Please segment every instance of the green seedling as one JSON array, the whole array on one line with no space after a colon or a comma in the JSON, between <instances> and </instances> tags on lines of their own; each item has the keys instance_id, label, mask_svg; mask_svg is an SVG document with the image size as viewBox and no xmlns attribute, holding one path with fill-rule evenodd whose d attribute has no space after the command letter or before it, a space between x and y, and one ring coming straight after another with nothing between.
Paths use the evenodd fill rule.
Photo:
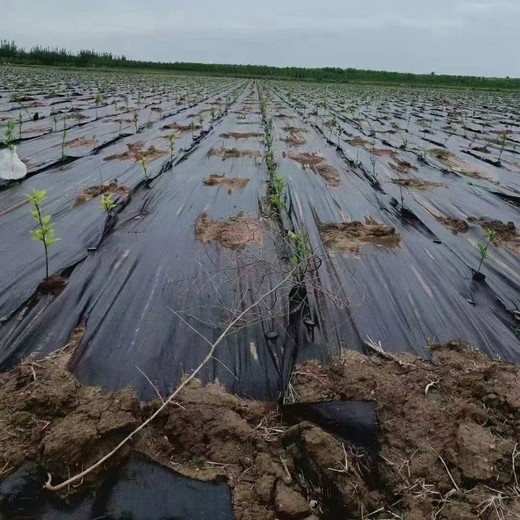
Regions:
<instances>
[{"instance_id":1,"label":"green seedling","mask_svg":"<svg viewBox=\"0 0 520 520\"><path fill-rule=\"evenodd\" d=\"M117 204L113 201L112 196L110 193L104 193L101 198L101 205L104 210L107 214L107 216L111 216Z\"/></svg>"},{"instance_id":2,"label":"green seedling","mask_svg":"<svg viewBox=\"0 0 520 520\"><path fill-rule=\"evenodd\" d=\"M39 227L31 232L33 239L42 242L44 247L45 261L45 278L49 279L49 263L48 248L59 240L61 240L55 236L55 230L51 220L51 215L42 215L41 207L47 196L46 190L35 190L28 197L33 207L31 213L38 226Z\"/></svg>"},{"instance_id":3,"label":"green seedling","mask_svg":"<svg viewBox=\"0 0 520 520\"><path fill-rule=\"evenodd\" d=\"M135 133L137 133L138 132L139 116L136 110L133 114L133 121L135 129Z\"/></svg>"},{"instance_id":4,"label":"green seedling","mask_svg":"<svg viewBox=\"0 0 520 520\"><path fill-rule=\"evenodd\" d=\"M488 258L489 254L488 250L490 245L498 233L492 229L487 230L485 235L487 239L484 243L479 243L477 245L480 257L480 262L477 270L474 277L481 277L481 268L486 259Z\"/></svg>"},{"instance_id":5,"label":"green seedling","mask_svg":"<svg viewBox=\"0 0 520 520\"><path fill-rule=\"evenodd\" d=\"M144 156L141 159L141 164L145 178L146 182L148 182L150 181L149 174L149 167L147 162Z\"/></svg>"},{"instance_id":6,"label":"green seedling","mask_svg":"<svg viewBox=\"0 0 520 520\"><path fill-rule=\"evenodd\" d=\"M13 146L14 140L14 133L16 125L16 122L13 120L9 120L7 123L7 128L6 126L5 134L4 145L9 148L12 149L14 145Z\"/></svg>"},{"instance_id":7,"label":"green seedling","mask_svg":"<svg viewBox=\"0 0 520 520\"><path fill-rule=\"evenodd\" d=\"M291 265L298 268L298 279L302 280L306 270L306 263L310 255L310 252L305 235L301 232L294 233L296 232L289 231L288 236L291 245L292 253L290 260Z\"/></svg>"},{"instance_id":8,"label":"green seedling","mask_svg":"<svg viewBox=\"0 0 520 520\"><path fill-rule=\"evenodd\" d=\"M52 119L54 126L54 133L57 133L58 119L56 114L53 114Z\"/></svg>"},{"instance_id":9,"label":"green seedling","mask_svg":"<svg viewBox=\"0 0 520 520\"><path fill-rule=\"evenodd\" d=\"M192 140L194 140L195 124L193 120L190 123L190 127L192 138Z\"/></svg>"},{"instance_id":10,"label":"green seedling","mask_svg":"<svg viewBox=\"0 0 520 520\"><path fill-rule=\"evenodd\" d=\"M198 121L200 126L200 129L201 135L204 129L204 118L201 116L200 116Z\"/></svg>"},{"instance_id":11,"label":"green seedling","mask_svg":"<svg viewBox=\"0 0 520 520\"><path fill-rule=\"evenodd\" d=\"M271 197L271 203L274 210L276 212L279 214L286 206L284 194L286 187L286 182L285 178L281 175L273 175L273 193Z\"/></svg>"}]
</instances>

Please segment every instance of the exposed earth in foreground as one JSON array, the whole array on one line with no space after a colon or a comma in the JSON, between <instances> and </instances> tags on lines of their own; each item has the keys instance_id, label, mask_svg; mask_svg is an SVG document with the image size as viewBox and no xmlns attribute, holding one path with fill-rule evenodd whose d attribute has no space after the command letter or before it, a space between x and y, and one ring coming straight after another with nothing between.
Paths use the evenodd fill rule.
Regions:
<instances>
[{"instance_id":1,"label":"exposed earth in foreground","mask_svg":"<svg viewBox=\"0 0 520 520\"><path fill-rule=\"evenodd\" d=\"M520 369L516 366L491 360L462 343L455 342L431 347L432 363L407 355L396 356L374 351L370 356L348 351L329 366L311 362L298 366L285 399L292 403L354 400L375 402L379 425L378 442L361 448L311 423L292 420L275 404L250 401L233 396L216 384L204 386L197 382L186 388L175 403L102 468L85 478L81 485L62 494L65 501L74 501L94 489L109 466L120 464L134 451L184 475L207 481L227 481L232 491L237 520L345 518L360 519L520 519ZM106 453L160 405L160 400L142 405L131 390L103 395L98 389L80 385L66 367L75 345L44 359L30 358L13 370L0 375L0 481L6 479L27 461L34 461L52 473L55 483L85 468ZM9 495L0 497L0 518L17 518L8 505Z\"/></svg>"}]
</instances>

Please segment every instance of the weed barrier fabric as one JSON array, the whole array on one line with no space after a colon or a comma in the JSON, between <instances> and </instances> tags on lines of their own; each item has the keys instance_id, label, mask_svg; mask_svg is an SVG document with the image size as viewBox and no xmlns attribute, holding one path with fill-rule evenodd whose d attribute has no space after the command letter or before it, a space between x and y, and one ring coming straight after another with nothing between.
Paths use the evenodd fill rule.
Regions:
<instances>
[{"instance_id":1,"label":"weed barrier fabric","mask_svg":"<svg viewBox=\"0 0 520 520\"><path fill-rule=\"evenodd\" d=\"M105 518L113 520L234 520L231 492L226 484L197 481L186 477L149 461L142 457L134 455L129 461L121 467L109 471L98 488L87 496L70 504L60 500L53 494L42 490L41 483L46 473L43 469L29 465L23 467L0 484L0 513L11 520L31 519L38 520L88 520Z\"/></svg>"},{"instance_id":2,"label":"weed barrier fabric","mask_svg":"<svg viewBox=\"0 0 520 520\"><path fill-rule=\"evenodd\" d=\"M130 146L138 144L146 151L152 146L164 151L162 155L149 162L149 176L156 177L169 159L168 142L164 136L157 142L158 130L166 121L172 123L182 121L191 113L198 113L199 107L155 123L150 128L146 127L138 135L123 136L109 146L100 150L96 153L39 173L0 192L0 235L3 241L0 276L0 319L5 319L22 306L34 293L45 272L42 244L32 240L30 233L36 225L31 215L26 195L35 190L47 190L48 197L43 206L44 214L51 214L57 237L61 239L49 249L51 273L58 273L75 265L86 256L89 248L95 248L102 237L106 216L100 205L100 197L96 197L84 204L78 205L77 200L85 188L111 182L116 182L132 191L142 182L144 177L142 165L135 159L108 159L128 151ZM176 148L178 156L183 154Z\"/></svg>"},{"instance_id":3,"label":"weed barrier fabric","mask_svg":"<svg viewBox=\"0 0 520 520\"><path fill-rule=\"evenodd\" d=\"M405 211L401 214L395 203L400 190L394 185L391 193L373 187L364 174L347 165L341 155L311 127L300 120L298 124L304 131L306 143L297 147L297 153L317 154L340 173L340 186L331 186L311 166L304 167L290 157L291 148L281 140L286 122L274 116L276 140L274 144L281 172L287 179L289 198L288 212L291 224L295 229L308 234L311 247L317 256L326 259L318 272L323 291L315 297L316 315L320 317L318 326L329 348L338 355L344 346L361 349L367 338L380 343L385 350L411 352L423 357L429 357L427 345L431 341L445 342L452 338L462 338L491 355L512 361L520 361L520 347L515 331L517 324L514 314L518 303L518 258L506 250L493 249L493 258L483 270L490 275L483 284L472 281L471 266L478 265L476 230L470 230L469 239L455 249L451 232L447 229L439 230L439 223L431 216L427 219L424 211L407 192ZM325 244L320 227L324 224L340 225L344 222L355 221L365 222L367 218L394 228L401 238L399 247L385 248L367 243L356 252L343 252ZM473 189L473 197L468 200L475 214L488 211L493 218L516 220L516 209L509 206L491 212L490 206L499 200L484 189L470 188L458 197L462 199ZM450 197L440 195L434 199L449 214ZM294 123L296 116L286 107L283 111ZM333 299L324 297L323 293L335 295Z\"/></svg>"},{"instance_id":4,"label":"weed barrier fabric","mask_svg":"<svg viewBox=\"0 0 520 520\"><path fill-rule=\"evenodd\" d=\"M221 136L238 129L236 123L228 118L202 140L186 159L157 179L150 190L140 190L129 205L119 215L118 224L104 239L99 248L78 265L61 295L52 302L43 302L28 312L22 321L10 320L2 330L2 361L4 367L12 366L31 352L48 353L66 344L74 328L85 321L86 334L73 359L72 368L81 381L111 390L134 386L142 399L155 399L157 390L163 395L170 393L182 378L199 364L209 350L208 342L214 342L231 319L281 282L291 268L279 260L283 248L276 229L262 216L260 208L266 187L267 170L258 157L239 157L224 160L211 152L216 149L260 150L260 139L256 137L240 143ZM298 346L287 331L298 327L288 327L287 300L293 282L289 282L264 300L232 330L200 375L204 381L219 381L232 391L244 396L272 400L279 400L291 371ZM211 221L225 222L236 218L241 211L261 223L264 232L260 243L245 244L245 249L230 249L215 241L204 244L194 236L196 224L204 212ZM215 172L250 180L243 189L231 193L225 186L204 186L204 180ZM251 126L260 132L259 122Z\"/></svg>"},{"instance_id":5,"label":"weed barrier fabric","mask_svg":"<svg viewBox=\"0 0 520 520\"><path fill-rule=\"evenodd\" d=\"M428 358L428 342L462 338L490 354L514 361L520 357L514 315L518 302L518 258L510 250L496 247L484 268L485 282L473 282L470 269L477 263L476 244L482 240L481 226L473 222L464 236L454 234L435 217L463 215L515 221L518 209L497 196L513 197L513 175L506 173L508 181L499 186L490 181L445 173L435 160L421 166L416 158L425 141L412 125L409 150L397 150L387 124L372 113L366 122L341 121L352 136L376 135L378 186L374 181L369 150L340 140L339 148L326 141L331 137L281 102L269 107L274 121L274 146L280 174L285 177L287 206L281 231L264 215L268 172L262 160L262 127L258 101L249 85L223 119L200 130L190 149L178 153L172 170L167 169L168 155L151 161L151 189L145 189L140 164L119 157L138 143L167 150L167 136L175 127L181 134L176 146L187 148L192 136L190 124L209 111L212 99L171 116L167 111L142 127L137 135L125 136L88 156L38 174L0 193L0 224L7 239L8 270L0 274L0 315L9 317L0 330L0 364L5 369L31 353L46 354L66 345L75 327L86 324L86 332L70 366L82 381L111 391L134 385L143 400L170 393L184 376L196 368L218 336L238 313L283 279L291 253L287 243L288 232L305 232L319 266L304 291L289 283L268 298L234 328L199 376L205 381L218 381L239 395L276 401L283 394L294 363L312 359L323 361L347 348L361 350L369 338L389 351L409 351ZM53 271L68 270L69 282L59 297L46 296L31 300L44 268L40 245L27 238L33 226L27 207L18 207L26 192L49 187L49 208L62 241L51 249ZM392 227L400 238L398 247L386 248L367 242L355 252L340 251L326 243L321 226L368 219ZM202 214L210 224L234 221L247 214L263 228L263 238L233 251L211 238L204 243L194 236ZM74 200L85 186L98 184L99 170L103 180L115 180L132 190L132 198L119 214L117 224L104 235L104 215L96 198L74 209ZM391 181L399 178L389 161L405 160L417 167L416 179L445 185L428 191L403 188L405 208L400 210L400 188ZM302 165L288 153L318 153L332 170L319 171ZM288 125L301 128L306 141L298 146L286 141ZM248 182L237 189L216 183L205 183L209 177ZM91 128L111 130L110 114L104 114ZM301 290L302 308L290 309L291 296ZM153 99L140 117L152 113ZM502 175L490 166L487 175Z\"/></svg>"},{"instance_id":6,"label":"weed barrier fabric","mask_svg":"<svg viewBox=\"0 0 520 520\"><path fill-rule=\"evenodd\" d=\"M371 453L376 453L379 448L378 436L379 428L375 408L375 402L361 401L330 401L314 403L300 403L280 406L283 417L292 422L297 423L304 421L309 421L321 427L329 432L342 438L346 441L368 448Z\"/></svg>"}]
</instances>

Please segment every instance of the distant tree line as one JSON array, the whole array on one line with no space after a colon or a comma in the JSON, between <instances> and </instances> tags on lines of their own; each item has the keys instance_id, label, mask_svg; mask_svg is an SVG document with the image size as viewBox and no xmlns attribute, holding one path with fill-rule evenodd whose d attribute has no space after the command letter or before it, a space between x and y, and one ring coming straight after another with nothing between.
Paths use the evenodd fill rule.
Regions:
<instances>
[{"instance_id":1,"label":"distant tree line","mask_svg":"<svg viewBox=\"0 0 520 520\"><path fill-rule=\"evenodd\" d=\"M215 75L226 75L255 78L269 78L332 82L360 82L394 84L488 88L520 89L520 78L495 78L430 74L418 74L382 71L375 71L350 68L344 69L336 67L313 68L291 67L278 67L255 65L210 64L178 62L171 63L133 60L127 59L124 55L118 56L108 52L100 53L90 50L82 50L76 53L63 49L54 49L35 46L29 50L19 47L12 41L2 40L0 44L0 63L36 65L139 69L175 71Z\"/></svg>"}]
</instances>

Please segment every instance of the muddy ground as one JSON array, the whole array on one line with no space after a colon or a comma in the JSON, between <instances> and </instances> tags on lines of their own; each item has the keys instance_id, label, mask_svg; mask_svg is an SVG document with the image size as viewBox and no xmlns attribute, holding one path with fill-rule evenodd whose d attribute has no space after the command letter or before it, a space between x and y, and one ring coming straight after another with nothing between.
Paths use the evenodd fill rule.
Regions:
<instances>
[{"instance_id":1,"label":"muddy ground","mask_svg":"<svg viewBox=\"0 0 520 520\"><path fill-rule=\"evenodd\" d=\"M81 485L64 493L64 500L73 500L95 488L108 468L127 459L134 451L185 475L204 480L226 481L232 489L237 520L304 519L486 519L520 519L520 368L487 358L465 344L454 342L445 346L431 346L431 363L408 355L392 356L372 345L369 356L349 351L327 366L313 361L296 367L285 400L291 402L374 401L378 419L378 442L369 449L352 444L313 423L286 421L278 404L249 401L229 394L218 385L193 384L184 390L177 401L103 467L85 478ZM98 389L80 385L66 368L75 344L82 337L80 329L67 349L43 359L30 358L15 369L0 376L0 480L5 479L26 461L35 461L52 473L54 484L86 467L114 446L160 405L160 400L145 404L139 403L132 389L104 395ZM8 515L5 504L0 496L0 514Z\"/></svg>"}]
</instances>

